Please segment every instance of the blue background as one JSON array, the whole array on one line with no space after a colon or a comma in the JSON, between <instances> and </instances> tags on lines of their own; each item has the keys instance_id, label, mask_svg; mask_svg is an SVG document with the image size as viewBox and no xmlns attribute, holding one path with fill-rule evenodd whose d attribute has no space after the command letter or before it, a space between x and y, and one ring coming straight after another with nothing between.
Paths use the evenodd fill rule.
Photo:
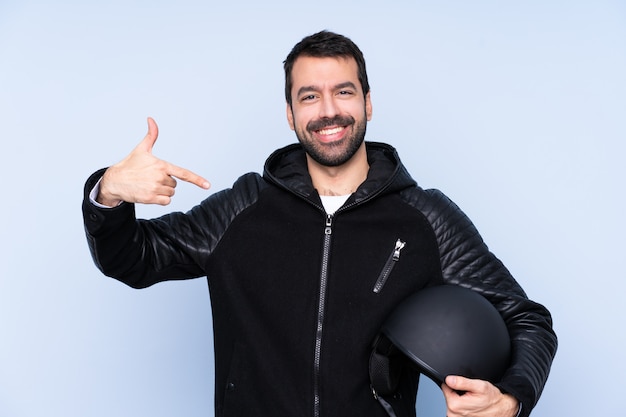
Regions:
<instances>
[{"instance_id":1,"label":"blue background","mask_svg":"<svg viewBox=\"0 0 626 417\"><path fill-rule=\"evenodd\" d=\"M366 53L375 115L368 127L368 139L392 143L420 185L442 189L472 218L491 249L503 260L532 298L550 307L561 342L552 373L534 416L623 415L621 380L626 372L624 302L624 202L626 115L626 4L621 1L419 1L213 2L194 0L164 1L72 1L0 0L0 171L2 248L0 252L0 416L126 417L213 416L213 364L210 308L205 280L163 283L138 292L100 274L92 263L83 234L80 207L83 182L92 171L121 160L145 135L147 115L156 118L161 130L154 154L203 175L214 184L209 192L181 183L170 207L138 206L138 214L147 218L172 210L187 210L211 192L227 187L243 172L259 171L268 153L296 140L285 119L282 61L296 41L323 28L349 35ZM426 380L417 401L422 416L444 416L441 392Z\"/></svg>"}]
</instances>

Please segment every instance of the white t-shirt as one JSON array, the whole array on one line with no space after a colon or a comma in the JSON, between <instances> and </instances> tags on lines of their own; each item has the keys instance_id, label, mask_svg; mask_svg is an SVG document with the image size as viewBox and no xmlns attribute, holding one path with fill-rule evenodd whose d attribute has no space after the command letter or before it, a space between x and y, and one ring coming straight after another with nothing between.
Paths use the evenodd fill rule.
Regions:
<instances>
[{"instance_id":1,"label":"white t-shirt","mask_svg":"<svg viewBox=\"0 0 626 417\"><path fill-rule=\"evenodd\" d=\"M323 205L327 214L334 214L345 202L349 198L351 194L346 195L336 196L320 196Z\"/></svg>"}]
</instances>

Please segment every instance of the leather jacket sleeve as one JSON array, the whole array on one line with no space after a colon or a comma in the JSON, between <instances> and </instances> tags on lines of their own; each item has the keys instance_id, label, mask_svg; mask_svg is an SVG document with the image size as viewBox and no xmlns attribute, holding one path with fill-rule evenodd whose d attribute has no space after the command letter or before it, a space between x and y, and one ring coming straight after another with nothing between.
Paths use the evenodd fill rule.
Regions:
<instances>
[{"instance_id":1,"label":"leather jacket sleeve","mask_svg":"<svg viewBox=\"0 0 626 417\"><path fill-rule=\"evenodd\" d=\"M257 174L248 174L241 177L231 189L224 190L210 196L187 213L174 212L149 221L135 218L135 204L124 203L114 208L99 208L89 201L89 194L106 169L102 169L93 174L86 182L82 207L86 236L92 257L97 267L106 275L117 279L134 288L144 288L161 281L193 278L206 275L205 264L234 217L252 203L258 196L262 183Z\"/></svg>"},{"instance_id":2,"label":"leather jacket sleeve","mask_svg":"<svg viewBox=\"0 0 626 417\"><path fill-rule=\"evenodd\" d=\"M489 250L473 224L465 214L439 190L427 190L409 196L409 203L421 210L431 224L438 242L444 282L469 288L480 293L491 301L501 313L507 325L512 343L512 358L510 367L499 383L495 384L501 391L513 395L522 403L521 416L528 416L538 400L548 377L549 372L557 347L557 339L552 327L552 317L545 307L528 299L525 293L506 268Z\"/></svg>"}]
</instances>

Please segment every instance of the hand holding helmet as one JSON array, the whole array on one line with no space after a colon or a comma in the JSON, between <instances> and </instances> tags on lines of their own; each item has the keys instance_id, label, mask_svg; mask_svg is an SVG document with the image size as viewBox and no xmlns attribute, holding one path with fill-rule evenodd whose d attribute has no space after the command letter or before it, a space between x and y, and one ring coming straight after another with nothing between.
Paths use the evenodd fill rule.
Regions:
<instances>
[{"instance_id":1,"label":"hand holding helmet","mask_svg":"<svg viewBox=\"0 0 626 417\"><path fill-rule=\"evenodd\" d=\"M463 287L444 285L424 289L409 297L398 306L384 323L374 348L370 369L373 390L376 396L391 395L395 389L397 366L393 357L394 350L401 352L410 365L442 387L448 409L448 417L459 416L514 416L518 410L517 401L514 397L503 393L492 384L498 382L508 367L510 360L510 340L507 328L500 314L490 302L479 294ZM388 406L384 399L379 398L384 408ZM381 366L381 359L385 360L389 367ZM386 343L392 345L392 349L388 347L380 349ZM380 369L384 369L382 379ZM381 380L387 384L379 384Z\"/></svg>"},{"instance_id":2,"label":"hand holding helmet","mask_svg":"<svg viewBox=\"0 0 626 417\"><path fill-rule=\"evenodd\" d=\"M476 416L487 417L500 417L505 416L514 417L519 414L520 408L518 400L509 394L504 394L490 382L482 380L450 375L445 379L445 383L440 386L445 397L447 409L446 417ZM459 392L463 393L461 396Z\"/></svg>"}]
</instances>

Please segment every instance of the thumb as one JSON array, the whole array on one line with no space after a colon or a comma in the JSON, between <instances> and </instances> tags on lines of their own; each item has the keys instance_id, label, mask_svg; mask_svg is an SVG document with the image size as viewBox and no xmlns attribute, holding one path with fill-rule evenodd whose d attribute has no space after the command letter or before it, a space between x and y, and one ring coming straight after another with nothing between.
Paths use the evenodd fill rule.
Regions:
<instances>
[{"instance_id":1,"label":"thumb","mask_svg":"<svg viewBox=\"0 0 626 417\"><path fill-rule=\"evenodd\" d=\"M474 392L479 390L481 381L460 376L454 375L448 375L445 380L445 384L450 388L458 393L463 392Z\"/></svg>"},{"instance_id":2,"label":"thumb","mask_svg":"<svg viewBox=\"0 0 626 417\"><path fill-rule=\"evenodd\" d=\"M148 131L146 135L137 147L136 149L139 150L150 153L152 153L152 149L157 139L158 135L158 127L156 123L152 117L148 117L147 121L148 125Z\"/></svg>"}]
</instances>

